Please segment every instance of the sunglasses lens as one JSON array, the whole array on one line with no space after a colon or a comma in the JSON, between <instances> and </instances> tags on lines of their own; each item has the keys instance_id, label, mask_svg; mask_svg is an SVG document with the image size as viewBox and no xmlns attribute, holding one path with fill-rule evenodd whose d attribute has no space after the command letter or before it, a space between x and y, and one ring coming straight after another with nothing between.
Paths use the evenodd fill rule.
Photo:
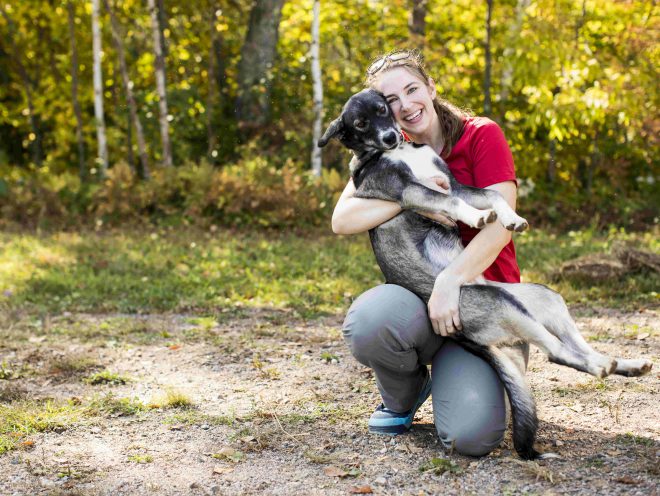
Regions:
<instances>
[{"instance_id":1,"label":"sunglasses lens","mask_svg":"<svg viewBox=\"0 0 660 496\"><path fill-rule=\"evenodd\" d=\"M390 61L397 61L405 59L409 57L410 53L407 51L400 51L402 52L397 52L389 56Z\"/></svg>"},{"instance_id":2,"label":"sunglasses lens","mask_svg":"<svg viewBox=\"0 0 660 496\"><path fill-rule=\"evenodd\" d=\"M395 52L380 58L375 61L368 67L367 72L369 75L373 75L379 71L385 66L387 62L395 62L406 59L411 56L411 52L404 50L403 51Z\"/></svg>"},{"instance_id":3,"label":"sunglasses lens","mask_svg":"<svg viewBox=\"0 0 660 496\"><path fill-rule=\"evenodd\" d=\"M386 57L381 58L375 61L368 67L367 71L369 74L373 74L377 72L382 68L386 61Z\"/></svg>"}]
</instances>

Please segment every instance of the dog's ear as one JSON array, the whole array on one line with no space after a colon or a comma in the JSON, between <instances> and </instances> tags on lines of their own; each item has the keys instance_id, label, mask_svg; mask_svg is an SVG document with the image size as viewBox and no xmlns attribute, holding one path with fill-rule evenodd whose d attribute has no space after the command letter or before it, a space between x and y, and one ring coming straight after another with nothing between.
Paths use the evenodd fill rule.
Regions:
<instances>
[{"instance_id":1,"label":"dog's ear","mask_svg":"<svg viewBox=\"0 0 660 496\"><path fill-rule=\"evenodd\" d=\"M321 137L317 143L319 147L323 147L334 137L343 130L343 122L341 116L331 122L329 126L322 137Z\"/></svg>"}]
</instances>

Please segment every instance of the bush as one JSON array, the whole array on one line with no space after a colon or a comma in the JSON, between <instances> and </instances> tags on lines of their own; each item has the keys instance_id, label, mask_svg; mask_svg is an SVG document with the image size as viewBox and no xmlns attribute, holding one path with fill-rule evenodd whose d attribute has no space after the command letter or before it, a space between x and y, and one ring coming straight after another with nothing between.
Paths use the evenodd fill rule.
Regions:
<instances>
[{"instance_id":1,"label":"bush","mask_svg":"<svg viewBox=\"0 0 660 496\"><path fill-rule=\"evenodd\" d=\"M265 157L242 159L237 163L220 168L205 163L165 169L155 169L149 181L141 181L125 161L115 164L99 184L84 185L72 174L51 175L44 169L29 171L14 170L5 182L5 187L0 193L0 211L3 220L30 227L43 226L63 227L98 223L117 225L127 222L156 222L173 217L182 217L194 223L214 223L224 226L238 226L257 225L270 227L315 226L328 221L333 207L347 179L333 170L325 171L319 179L289 159L277 169Z\"/></svg>"}]
</instances>

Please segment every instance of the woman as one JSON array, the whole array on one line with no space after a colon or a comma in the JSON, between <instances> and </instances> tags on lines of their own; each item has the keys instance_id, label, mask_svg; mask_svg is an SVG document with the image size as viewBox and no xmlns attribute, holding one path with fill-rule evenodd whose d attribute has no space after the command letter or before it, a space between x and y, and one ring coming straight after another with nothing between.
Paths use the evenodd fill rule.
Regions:
<instances>
[{"instance_id":1,"label":"woman","mask_svg":"<svg viewBox=\"0 0 660 496\"><path fill-rule=\"evenodd\" d=\"M460 225L465 250L437 277L428 306L414 294L399 286L386 284L371 289L356 299L349 310L344 323L344 336L355 358L373 369L383 402L370 417L369 426L371 433L398 434L410 429L416 411L432 392L435 425L443 444L465 455L479 456L487 454L501 442L506 425L506 419L503 387L493 369L485 362L446 338L462 328L458 308L460 287L482 274L488 279L503 282L521 282L510 232L496 221L479 231ZM435 85L424 69L420 55L414 51L397 51L378 58L367 70L367 85L383 93L398 123L408 138L415 142L429 145L441 155L458 181L464 184L498 191L515 210L516 203L516 177L511 153L500 128L490 119L471 116L437 97ZM381 200L354 198L355 187L351 179L345 188L334 210L332 221L333 231L338 234L352 234L366 231L396 216L402 210L398 204ZM527 346L512 351L522 369L526 366ZM439 215L420 212L443 224L453 224L452 220ZM426 366L432 363L432 381ZM448 186L438 179L438 187Z\"/></svg>"}]
</instances>

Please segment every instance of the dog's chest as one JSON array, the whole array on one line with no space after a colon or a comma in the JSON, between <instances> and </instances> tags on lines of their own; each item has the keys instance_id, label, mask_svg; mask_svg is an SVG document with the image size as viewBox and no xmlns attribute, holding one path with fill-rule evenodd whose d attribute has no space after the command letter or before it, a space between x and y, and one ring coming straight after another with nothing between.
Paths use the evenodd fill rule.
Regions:
<instances>
[{"instance_id":1,"label":"dog's chest","mask_svg":"<svg viewBox=\"0 0 660 496\"><path fill-rule=\"evenodd\" d=\"M439 159L438 155L435 153L431 147L427 146L416 147L408 143L406 143L401 146L384 154L389 159L395 161L401 161L405 163L418 180L423 181L433 177L443 177L447 179L446 175L436 164Z\"/></svg>"}]
</instances>

